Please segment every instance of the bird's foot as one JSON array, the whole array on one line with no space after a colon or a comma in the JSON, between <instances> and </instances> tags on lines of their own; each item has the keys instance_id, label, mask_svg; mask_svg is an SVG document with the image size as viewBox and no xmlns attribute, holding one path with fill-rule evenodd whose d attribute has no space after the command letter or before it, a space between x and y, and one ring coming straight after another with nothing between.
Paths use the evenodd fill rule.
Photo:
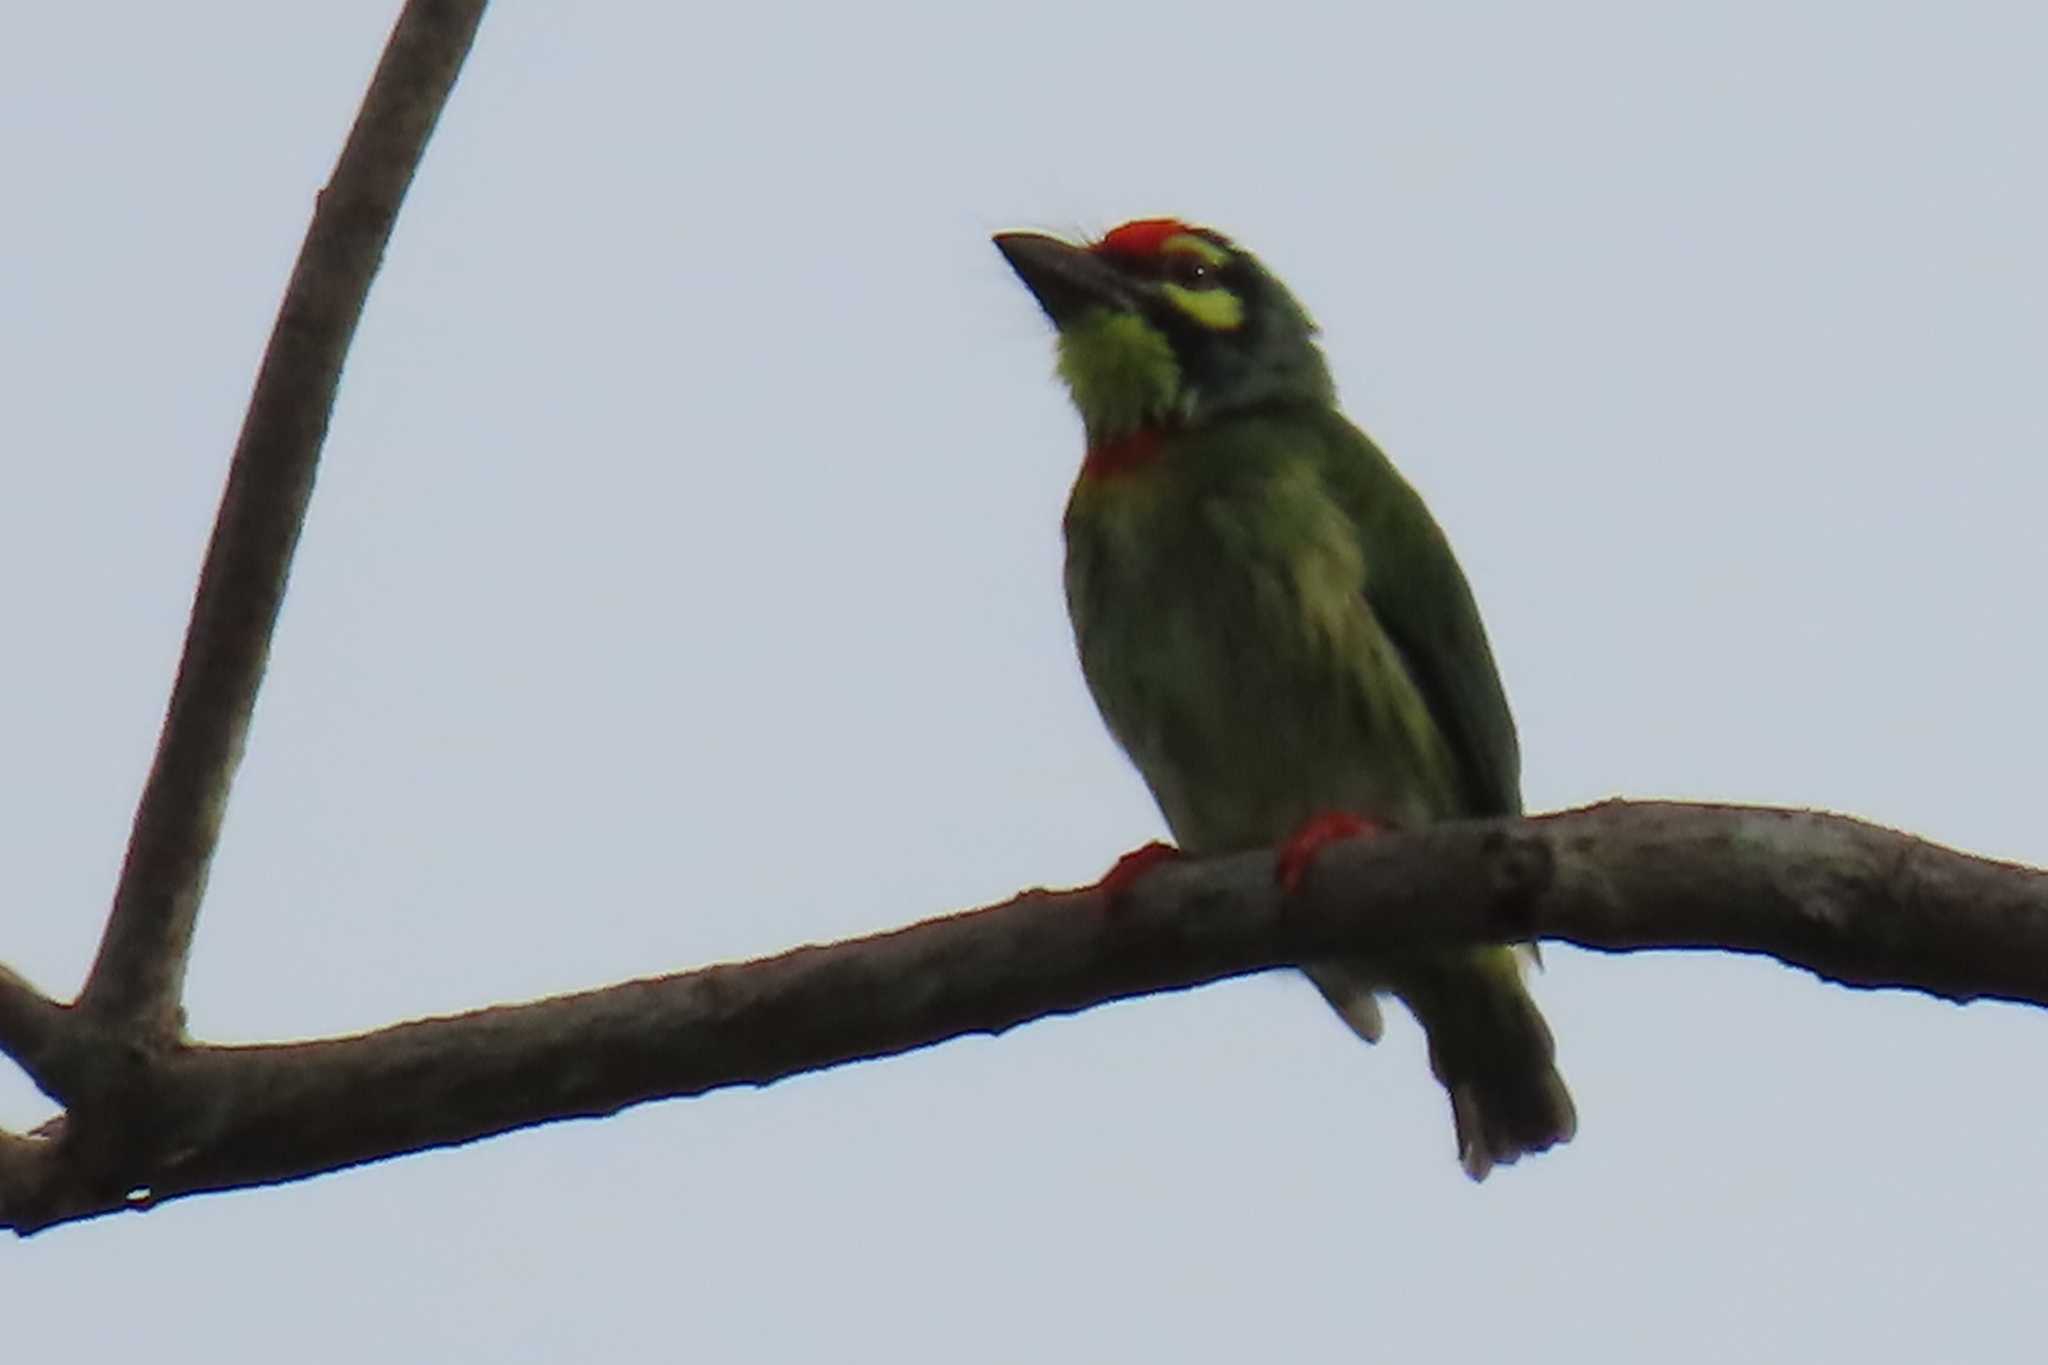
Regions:
<instances>
[{"instance_id":1,"label":"bird's foot","mask_svg":"<svg viewBox=\"0 0 2048 1365\"><path fill-rule=\"evenodd\" d=\"M1329 810L1313 815L1278 847L1275 866L1275 880L1285 892L1291 895L1297 893L1316 857L1325 846L1355 836L1376 835L1388 832L1388 827L1369 818L1347 811Z\"/></svg>"},{"instance_id":2,"label":"bird's foot","mask_svg":"<svg viewBox=\"0 0 2048 1365\"><path fill-rule=\"evenodd\" d=\"M1122 905L1137 882L1158 866L1182 860L1186 855L1178 848L1160 841L1154 841L1122 855L1107 873L1097 882L1095 887L1105 895L1108 906L1113 910Z\"/></svg>"}]
</instances>

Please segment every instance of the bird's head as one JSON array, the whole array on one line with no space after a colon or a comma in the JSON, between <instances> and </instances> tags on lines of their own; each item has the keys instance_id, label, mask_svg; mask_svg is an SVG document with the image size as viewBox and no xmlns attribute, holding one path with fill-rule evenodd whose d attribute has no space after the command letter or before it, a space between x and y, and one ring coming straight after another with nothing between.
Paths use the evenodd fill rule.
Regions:
<instances>
[{"instance_id":1,"label":"bird's head","mask_svg":"<svg viewBox=\"0 0 2048 1365\"><path fill-rule=\"evenodd\" d=\"M1112 440L1145 428L1198 424L1219 414L1276 401L1329 402L1333 387L1309 317L1287 289L1253 257L1219 233L1171 218L1129 221L1094 242L1078 245L1032 232L997 233L994 243L1040 303L1058 331L1058 370L1083 418L1091 441Z\"/></svg>"}]
</instances>

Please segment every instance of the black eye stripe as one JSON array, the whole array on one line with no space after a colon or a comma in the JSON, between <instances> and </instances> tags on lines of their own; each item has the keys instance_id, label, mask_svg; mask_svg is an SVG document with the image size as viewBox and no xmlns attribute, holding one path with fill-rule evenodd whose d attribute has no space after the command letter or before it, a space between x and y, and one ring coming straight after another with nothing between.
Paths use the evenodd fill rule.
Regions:
<instances>
[{"instance_id":1,"label":"black eye stripe","mask_svg":"<svg viewBox=\"0 0 2048 1365\"><path fill-rule=\"evenodd\" d=\"M1131 258L1122 263L1125 273L1141 278L1169 283L1183 288L1203 290L1221 287L1226 282L1227 266L1211 262L1192 251L1175 251L1139 258Z\"/></svg>"}]
</instances>

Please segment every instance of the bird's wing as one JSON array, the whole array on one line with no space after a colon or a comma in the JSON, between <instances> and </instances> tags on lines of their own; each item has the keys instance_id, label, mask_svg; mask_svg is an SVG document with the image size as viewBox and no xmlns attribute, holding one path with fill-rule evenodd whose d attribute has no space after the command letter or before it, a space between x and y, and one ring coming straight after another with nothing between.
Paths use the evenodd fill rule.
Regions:
<instances>
[{"instance_id":1,"label":"bird's wing","mask_svg":"<svg viewBox=\"0 0 2048 1365\"><path fill-rule=\"evenodd\" d=\"M1422 501L1368 436L1333 411L1323 475L1330 490L1359 529L1367 568L1364 591L1369 606L1400 654L1455 758L1467 816L1508 815L1521 812L1519 746L1512 717L1474 598L1449 545Z\"/></svg>"}]
</instances>

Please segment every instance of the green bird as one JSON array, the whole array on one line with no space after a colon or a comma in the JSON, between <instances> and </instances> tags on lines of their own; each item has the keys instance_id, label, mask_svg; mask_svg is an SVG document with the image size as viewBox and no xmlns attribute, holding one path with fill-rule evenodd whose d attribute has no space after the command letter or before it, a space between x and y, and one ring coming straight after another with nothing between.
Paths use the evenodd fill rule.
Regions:
<instances>
[{"instance_id":1,"label":"green bird","mask_svg":"<svg viewBox=\"0 0 2048 1365\"><path fill-rule=\"evenodd\" d=\"M1080 246L1037 233L998 233L994 242L1057 328L1057 369L1083 419L1087 449L1065 513L1065 592L1085 678L1107 726L1145 779L1182 851L1198 857L1280 845L1279 878L1292 889L1322 843L1354 832L1521 812L1518 740L1488 642L1463 572L1425 505L1375 444L1340 412L1312 320L1281 282L1223 234L1173 219L1146 219ZM1432 1068L1449 1093L1461 1163L1472 1178L1573 1136L1575 1110L1555 1066L1551 1033L1522 982L1522 955L1506 947L1316 963L1304 970L1350 1027L1370 1042L1381 1033L1378 993L1398 995L1427 1030ZM1106 880L1119 884L1170 851L1160 846L1128 856Z\"/></svg>"}]
</instances>

